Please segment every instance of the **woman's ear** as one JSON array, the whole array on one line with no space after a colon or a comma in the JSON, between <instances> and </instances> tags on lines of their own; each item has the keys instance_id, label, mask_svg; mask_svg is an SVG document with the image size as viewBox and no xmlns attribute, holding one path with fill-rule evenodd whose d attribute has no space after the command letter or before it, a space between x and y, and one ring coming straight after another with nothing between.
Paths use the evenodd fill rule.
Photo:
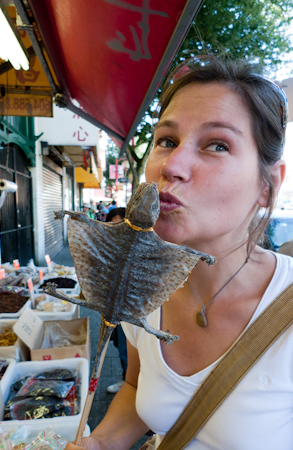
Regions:
<instances>
[{"instance_id":1,"label":"woman's ear","mask_svg":"<svg viewBox=\"0 0 293 450\"><path fill-rule=\"evenodd\" d=\"M286 170L286 164L284 160L278 160L276 163L269 168L274 188L274 196L273 201L274 201L278 194L281 186L285 178ZM267 207L268 196L269 192L269 187L267 183L264 183L259 199L258 204L261 207Z\"/></svg>"}]
</instances>

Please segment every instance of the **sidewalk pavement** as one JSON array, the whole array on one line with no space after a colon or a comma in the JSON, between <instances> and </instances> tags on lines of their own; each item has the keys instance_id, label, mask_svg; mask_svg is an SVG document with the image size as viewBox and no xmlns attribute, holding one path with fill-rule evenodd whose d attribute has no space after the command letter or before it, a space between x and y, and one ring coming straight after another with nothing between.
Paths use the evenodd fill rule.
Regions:
<instances>
[{"instance_id":1,"label":"sidewalk pavement","mask_svg":"<svg viewBox=\"0 0 293 450\"><path fill-rule=\"evenodd\" d=\"M106 354L100 378L88 421L91 431L98 425L105 415L111 402L114 398L114 394L110 394L106 391L106 387L121 380L122 370L117 348L113 345L113 341L110 341ZM89 317L90 323L91 349L91 355L90 374L92 373L97 349L99 331L101 319L99 313L90 309L81 307L80 310L80 317ZM73 266L73 261L70 253L69 246L65 246L53 260L55 263L67 266ZM145 436L138 441L130 450L139 450L140 448L146 440L148 436Z\"/></svg>"}]
</instances>

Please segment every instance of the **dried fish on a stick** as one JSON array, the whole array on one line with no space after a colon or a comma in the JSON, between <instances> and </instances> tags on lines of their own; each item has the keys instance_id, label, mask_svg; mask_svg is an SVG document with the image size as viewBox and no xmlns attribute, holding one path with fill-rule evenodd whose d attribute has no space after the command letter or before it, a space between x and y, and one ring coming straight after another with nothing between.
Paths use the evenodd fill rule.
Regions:
<instances>
[{"instance_id":1,"label":"dried fish on a stick","mask_svg":"<svg viewBox=\"0 0 293 450\"><path fill-rule=\"evenodd\" d=\"M200 259L212 265L216 262L215 258L187 247L166 242L159 238L152 228L159 216L160 208L158 189L155 183L142 183L136 190L127 206L125 221L117 223L106 223L93 220L83 213L64 211L55 212L56 218L61 219L67 214L71 217L68 222L68 234L69 244L81 290L79 298L70 298L56 290L56 285L51 283L44 288L44 292L64 300L99 311L102 317L96 361L90 384L90 392L94 393L98 380L102 359L113 328L122 320L145 328L150 333L168 343L179 338L165 331L156 330L147 323L146 316L163 304L175 290L179 288Z\"/></svg>"}]
</instances>

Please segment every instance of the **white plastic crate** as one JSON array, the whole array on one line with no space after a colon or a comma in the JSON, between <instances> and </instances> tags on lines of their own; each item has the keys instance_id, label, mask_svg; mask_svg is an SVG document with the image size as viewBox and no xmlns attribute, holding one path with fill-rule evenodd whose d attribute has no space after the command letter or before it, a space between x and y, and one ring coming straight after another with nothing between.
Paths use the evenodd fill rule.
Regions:
<instances>
[{"instance_id":1,"label":"white plastic crate","mask_svg":"<svg viewBox=\"0 0 293 450\"><path fill-rule=\"evenodd\" d=\"M7 423L10 428L26 424L39 427L41 427L40 430L49 425L54 429L58 426L63 426L65 430L71 423L72 427L77 426L81 419L83 409L89 386L89 367L88 360L84 358L66 358L66 359L43 361L30 361L15 363L14 367L9 372L9 381L5 378L4 383L2 379L0 384L3 396L4 405L7 401L10 393L10 386L16 381L25 376L32 376L33 374L48 370L58 368L64 368L72 370L77 370L81 381L80 386L80 410L79 414L72 416L48 418L49 419L19 420L11 420L2 422L5 424ZM0 413L0 420L3 420L4 414L4 409ZM5 371L7 372L9 368Z\"/></svg>"},{"instance_id":2,"label":"white plastic crate","mask_svg":"<svg viewBox=\"0 0 293 450\"><path fill-rule=\"evenodd\" d=\"M33 312L44 321L54 321L67 320L71 320L76 317L76 313L77 305L76 305L72 303L68 302L69 307L69 311L61 311L51 312L38 310L37 308L33 309ZM49 295L45 294L48 301L54 301L59 300ZM37 295L34 296L37 297ZM44 294L39 294L42 295Z\"/></svg>"},{"instance_id":3,"label":"white plastic crate","mask_svg":"<svg viewBox=\"0 0 293 450\"><path fill-rule=\"evenodd\" d=\"M76 282L75 287L71 289L69 288L57 288L57 290L59 290L64 294L71 296L70 295L74 296L79 294L80 292L80 286L76 275L71 275L73 276L65 276L63 277L59 276L54 278L68 278L72 279ZM42 283L34 286L34 294L39 295L44 293L42 287L41 289L41 285L42 284L47 280L54 277L51 276L51 274L49 274L43 278Z\"/></svg>"},{"instance_id":4,"label":"white plastic crate","mask_svg":"<svg viewBox=\"0 0 293 450\"><path fill-rule=\"evenodd\" d=\"M10 389L11 381L11 379L13 376L14 371L16 363L15 359L7 358L0 358L1 359L5 360L8 362L8 366L1 380L0 381L1 392L3 399L4 397L4 393L8 390L6 389ZM1 409L3 405L0 406L0 420L4 419L3 418L4 411L2 410ZM1 399L0 404L1 404L2 398Z\"/></svg>"},{"instance_id":5,"label":"white plastic crate","mask_svg":"<svg viewBox=\"0 0 293 450\"><path fill-rule=\"evenodd\" d=\"M0 319L18 319L23 312L26 307L32 308L32 303L30 299L27 300L27 301L19 311L15 313L0 313Z\"/></svg>"}]
</instances>

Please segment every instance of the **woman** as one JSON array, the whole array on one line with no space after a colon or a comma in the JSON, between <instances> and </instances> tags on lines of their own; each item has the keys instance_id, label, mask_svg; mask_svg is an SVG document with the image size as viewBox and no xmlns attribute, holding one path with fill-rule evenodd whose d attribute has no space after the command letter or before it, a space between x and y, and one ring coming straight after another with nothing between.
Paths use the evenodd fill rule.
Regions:
<instances>
[{"instance_id":1,"label":"woman","mask_svg":"<svg viewBox=\"0 0 293 450\"><path fill-rule=\"evenodd\" d=\"M125 217L125 208L123 207L119 207L121 208L112 208L109 212L106 217L106 222L118 222L122 221Z\"/></svg>"},{"instance_id":2,"label":"woman","mask_svg":"<svg viewBox=\"0 0 293 450\"><path fill-rule=\"evenodd\" d=\"M146 167L146 180L158 182L162 212L154 228L162 239L179 244L183 244L217 257L218 263L210 267L200 261L182 288L178 289L163 306L148 317L149 323L181 338L167 347L140 328L127 324L122 324L128 340L128 368L125 383L116 396L105 418L83 445L90 449L129 449L149 428L156 432L156 448L199 386L243 331L293 280L293 265L289 257L272 253L255 245L265 227L275 199L285 175L285 163L281 160L286 122L286 106L283 93L272 82L254 73L252 67L245 62L224 62L213 57L204 57L185 63L176 70L162 95L159 121L155 128L154 146ZM188 450L256 450L291 449L293 444L293 333L290 327L270 348L248 373L207 422L188 446ZM261 207L266 209L267 215L258 223L253 220ZM77 449L69 444L68 450Z\"/></svg>"}]
</instances>

